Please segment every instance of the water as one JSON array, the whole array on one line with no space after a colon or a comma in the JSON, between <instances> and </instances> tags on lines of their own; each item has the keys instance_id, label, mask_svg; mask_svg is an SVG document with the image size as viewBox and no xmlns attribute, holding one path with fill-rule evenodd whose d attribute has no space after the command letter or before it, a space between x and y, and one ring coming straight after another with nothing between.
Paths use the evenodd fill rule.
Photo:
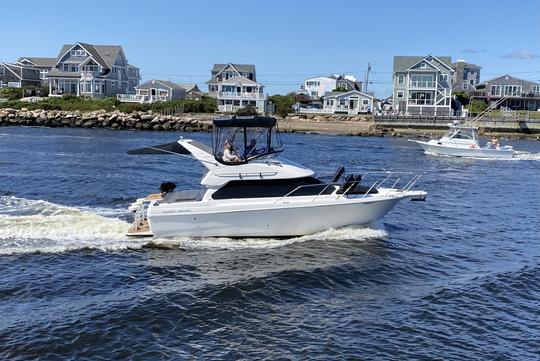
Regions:
<instances>
[{"instance_id":1,"label":"water","mask_svg":"<svg viewBox=\"0 0 540 361\"><path fill-rule=\"evenodd\" d=\"M156 133L73 129L0 128L0 359L304 359L444 359L527 360L540 359L540 142L511 141L516 149L529 152L516 160L487 161L425 156L418 147L402 138L369 138L284 134L285 156L326 174L344 163L348 168L426 171L418 186L429 192L427 203L402 202L379 223L366 228L350 227L292 239L127 239L123 234L130 219L125 207L135 198L154 191L163 180L175 181L181 189L197 184L202 168L195 162L174 156L138 157L125 155L126 149L171 141L182 135L209 142L209 134Z\"/></svg>"}]
</instances>

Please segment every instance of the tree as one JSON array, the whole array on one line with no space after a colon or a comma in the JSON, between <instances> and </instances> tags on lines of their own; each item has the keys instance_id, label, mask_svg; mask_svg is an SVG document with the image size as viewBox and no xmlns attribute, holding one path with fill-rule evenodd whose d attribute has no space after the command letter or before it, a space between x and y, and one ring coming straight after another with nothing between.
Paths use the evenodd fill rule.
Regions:
<instances>
[{"instance_id":1,"label":"tree","mask_svg":"<svg viewBox=\"0 0 540 361\"><path fill-rule=\"evenodd\" d=\"M292 111L292 107L296 100L295 101L296 94L293 92L286 95L274 95L269 97L269 101L275 103L275 110L276 114L282 117L286 117Z\"/></svg>"}]
</instances>

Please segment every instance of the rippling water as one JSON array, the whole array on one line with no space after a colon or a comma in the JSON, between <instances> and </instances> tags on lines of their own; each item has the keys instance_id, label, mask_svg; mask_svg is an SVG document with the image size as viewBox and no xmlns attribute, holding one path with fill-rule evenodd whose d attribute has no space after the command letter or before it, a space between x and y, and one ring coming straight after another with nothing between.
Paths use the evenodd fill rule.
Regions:
<instances>
[{"instance_id":1,"label":"rippling water","mask_svg":"<svg viewBox=\"0 0 540 361\"><path fill-rule=\"evenodd\" d=\"M351 227L288 240L232 239L127 239L123 234L130 219L125 209L133 199L154 191L161 181L174 180L181 189L197 184L202 168L192 161L174 157L135 157L124 154L127 149L171 141L182 135L209 142L209 134L157 133L72 129L0 128L0 359L254 359L487 359L540 360L540 142L511 141L516 149L529 152L514 160L487 161L425 156L418 147L402 138L369 138L284 134L285 156L326 174L342 164L358 170L375 169L426 171L418 186L430 193L426 203L402 202L378 224L365 228Z\"/></svg>"}]
</instances>

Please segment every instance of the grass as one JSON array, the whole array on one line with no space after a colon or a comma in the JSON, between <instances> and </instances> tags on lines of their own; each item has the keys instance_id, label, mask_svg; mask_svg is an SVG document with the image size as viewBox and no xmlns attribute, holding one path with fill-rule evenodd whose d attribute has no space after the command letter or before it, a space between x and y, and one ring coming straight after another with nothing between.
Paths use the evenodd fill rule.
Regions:
<instances>
[{"instance_id":1,"label":"grass","mask_svg":"<svg viewBox=\"0 0 540 361\"><path fill-rule=\"evenodd\" d=\"M26 108L29 110L43 109L44 110L52 110L75 111L88 112L102 109L108 111L117 110L128 113L135 111L145 111L150 110L158 112L170 108L182 107L184 112L195 113L214 113L217 109L216 99L205 97L200 100L193 100L189 99L164 102L160 102L149 104L127 103L121 103L115 98L108 98L96 99L72 96L68 96L59 97L50 97L40 101L32 103L15 100L0 103L0 108L10 108L19 109Z\"/></svg>"}]
</instances>

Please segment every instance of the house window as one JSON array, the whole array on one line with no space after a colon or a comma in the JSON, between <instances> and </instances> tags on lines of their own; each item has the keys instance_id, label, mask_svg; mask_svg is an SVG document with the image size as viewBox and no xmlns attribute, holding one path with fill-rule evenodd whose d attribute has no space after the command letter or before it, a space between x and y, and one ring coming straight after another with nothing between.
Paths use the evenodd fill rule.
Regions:
<instances>
[{"instance_id":1,"label":"house window","mask_svg":"<svg viewBox=\"0 0 540 361\"><path fill-rule=\"evenodd\" d=\"M101 89L102 85L102 83L95 83L94 86L94 93L102 93Z\"/></svg>"},{"instance_id":2,"label":"house window","mask_svg":"<svg viewBox=\"0 0 540 361\"><path fill-rule=\"evenodd\" d=\"M83 50L71 50L70 54L73 56L86 56L86 52Z\"/></svg>"},{"instance_id":3,"label":"house window","mask_svg":"<svg viewBox=\"0 0 540 361\"><path fill-rule=\"evenodd\" d=\"M316 97L318 95L317 91L311 91L311 96Z\"/></svg>"},{"instance_id":4,"label":"house window","mask_svg":"<svg viewBox=\"0 0 540 361\"><path fill-rule=\"evenodd\" d=\"M92 84L90 83L86 83L86 90L85 88L86 93L91 93L92 91Z\"/></svg>"},{"instance_id":5,"label":"house window","mask_svg":"<svg viewBox=\"0 0 540 361\"><path fill-rule=\"evenodd\" d=\"M426 63L421 63L420 66L420 68L425 69L426 67Z\"/></svg>"},{"instance_id":6,"label":"house window","mask_svg":"<svg viewBox=\"0 0 540 361\"><path fill-rule=\"evenodd\" d=\"M71 72L77 72L78 70L78 66L72 65L71 68Z\"/></svg>"},{"instance_id":7,"label":"house window","mask_svg":"<svg viewBox=\"0 0 540 361\"><path fill-rule=\"evenodd\" d=\"M540 95L540 85L534 85L533 88L533 93L536 95Z\"/></svg>"},{"instance_id":8,"label":"house window","mask_svg":"<svg viewBox=\"0 0 540 361\"><path fill-rule=\"evenodd\" d=\"M521 86L517 85L505 85L504 91L504 95L515 96L520 96L521 94Z\"/></svg>"},{"instance_id":9,"label":"house window","mask_svg":"<svg viewBox=\"0 0 540 361\"><path fill-rule=\"evenodd\" d=\"M64 63L63 66L63 71L67 72L68 70L69 72L69 65Z\"/></svg>"},{"instance_id":10,"label":"house window","mask_svg":"<svg viewBox=\"0 0 540 361\"><path fill-rule=\"evenodd\" d=\"M464 82L463 84L462 82L461 89L463 90L467 90L468 88L468 86L466 82Z\"/></svg>"},{"instance_id":11,"label":"house window","mask_svg":"<svg viewBox=\"0 0 540 361\"><path fill-rule=\"evenodd\" d=\"M112 73L115 74L117 74L117 68L115 67L112 68Z\"/></svg>"},{"instance_id":12,"label":"house window","mask_svg":"<svg viewBox=\"0 0 540 361\"><path fill-rule=\"evenodd\" d=\"M0 66L0 75L5 75L5 70L3 66Z\"/></svg>"},{"instance_id":13,"label":"house window","mask_svg":"<svg viewBox=\"0 0 540 361\"><path fill-rule=\"evenodd\" d=\"M475 80L474 79L470 79L469 81L470 85L474 86L475 84Z\"/></svg>"},{"instance_id":14,"label":"house window","mask_svg":"<svg viewBox=\"0 0 540 361\"><path fill-rule=\"evenodd\" d=\"M111 88L113 91L116 90L116 83L117 82L113 81L111 83Z\"/></svg>"},{"instance_id":15,"label":"house window","mask_svg":"<svg viewBox=\"0 0 540 361\"><path fill-rule=\"evenodd\" d=\"M492 85L491 84L490 91L491 96L500 96L501 94L501 86L499 85Z\"/></svg>"},{"instance_id":16,"label":"house window","mask_svg":"<svg viewBox=\"0 0 540 361\"><path fill-rule=\"evenodd\" d=\"M367 99L363 99L362 102L363 105L368 105L369 104L369 100Z\"/></svg>"},{"instance_id":17,"label":"house window","mask_svg":"<svg viewBox=\"0 0 540 361\"><path fill-rule=\"evenodd\" d=\"M442 82L448 82L448 74L441 74L439 77L439 81Z\"/></svg>"},{"instance_id":18,"label":"house window","mask_svg":"<svg viewBox=\"0 0 540 361\"><path fill-rule=\"evenodd\" d=\"M398 91L397 94L397 98L403 98L404 94L404 92L402 91Z\"/></svg>"},{"instance_id":19,"label":"house window","mask_svg":"<svg viewBox=\"0 0 540 361\"><path fill-rule=\"evenodd\" d=\"M47 78L48 70L40 70L40 79L45 79Z\"/></svg>"},{"instance_id":20,"label":"house window","mask_svg":"<svg viewBox=\"0 0 540 361\"><path fill-rule=\"evenodd\" d=\"M398 75L398 84L404 84L405 82L405 76L401 74L402 75Z\"/></svg>"}]
</instances>

